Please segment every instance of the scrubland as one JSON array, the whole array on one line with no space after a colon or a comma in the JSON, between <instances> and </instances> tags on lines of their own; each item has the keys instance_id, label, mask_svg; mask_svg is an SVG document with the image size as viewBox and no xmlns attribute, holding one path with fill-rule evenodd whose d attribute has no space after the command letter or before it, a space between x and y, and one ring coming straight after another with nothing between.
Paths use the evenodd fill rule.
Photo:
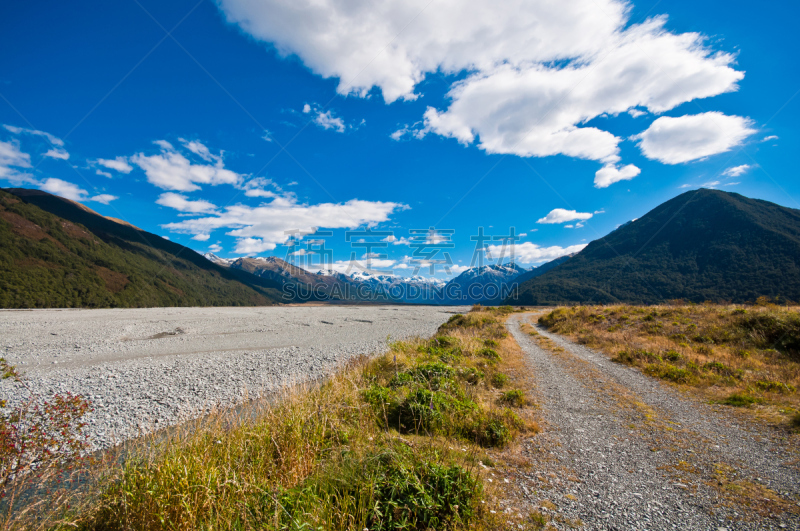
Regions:
<instances>
[{"instance_id":1,"label":"scrubland","mask_svg":"<svg viewBox=\"0 0 800 531\"><path fill-rule=\"evenodd\" d=\"M542 316L538 322L551 331L565 335L581 344L604 351L615 361L640 368L645 374L671 382L716 403L745 408L765 420L788 427L800 428L800 395L796 392L800 384L800 314L797 307L782 307L766 303L749 307L727 305L601 306L582 306L558 308Z\"/></svg>"}]
</instances>

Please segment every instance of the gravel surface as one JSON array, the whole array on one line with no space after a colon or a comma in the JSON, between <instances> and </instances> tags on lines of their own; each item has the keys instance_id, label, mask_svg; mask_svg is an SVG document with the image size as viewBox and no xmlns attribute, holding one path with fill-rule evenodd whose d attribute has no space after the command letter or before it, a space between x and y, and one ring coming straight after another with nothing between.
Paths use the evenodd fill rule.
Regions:
<instances>
[{"instance_id":1,"label":"gravel surface","mask_svg":"<svg viewBox=\"0 0 800 531\"><path fill-rule=\"evenodd\" d=\"M26 383L35 394L47 396L60 392L78 393L90 398L95 411L89 415L90 436L96 448L108 447L131 437L197 417L216 406L231 407L284 385L326 376L354 356L384 352L388 335L393 339L430 335L459 308L424 306L305 306L299 307L227 308L196 308L0 311L0 354L24 373ZM28 392L22 385L6 379L0 383L0 394L12 405L25 398Z\"/></svg>"},{"instance_id":2,"label":"gravel surface","mask_svg":"<svg viewBox=\"0 0 800 531\"><path fill-rule=\"evenodd\" d=\"M800 529L800 473L797 448L787 448L778 430L752 425L716 407L709 406L635 370L610 361L606 355L570 342L537 326L539 341L518 327L524 316L512 316L507 325L529 360L538 396L533 397L541 406L542 432L527 441L521 452L533 467L518 470L514 479L529 510L538 510L554 518L555 528L568 529L580 520L587 529L649 530Z\"/></svg>"}]
</instances>

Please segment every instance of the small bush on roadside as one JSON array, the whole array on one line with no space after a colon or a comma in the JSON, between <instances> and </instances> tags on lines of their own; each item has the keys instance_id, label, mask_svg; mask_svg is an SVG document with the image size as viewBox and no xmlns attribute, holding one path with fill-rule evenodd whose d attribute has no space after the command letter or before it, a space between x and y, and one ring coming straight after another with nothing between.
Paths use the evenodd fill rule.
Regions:
<instances>
[{"instance_id":1,"label":"small bush on roadside","mask_svg":"<svg viewBox=\"0 0 800 531\"><path fill-rule=\"evenodd\" d=\"M797 390L794 386L780 382L766 380L764 381L759 381L755 382L755 386L762 391L779 393L782 394L792 394Z\"/></svg>"},{"instance_id":2,"label":"small bush on roadside","mask_svg":"<svg viewBox=\"0 0 800 531\"><path fill-rule=\"evenodd\" d=\"M797 412L792 419L791 424L794 428L799 429L800 429L800 412Z\"/></svg>"},{"instance_id":3,"label":"small bush on roadside","mask_svg":"<svg viewBox=\"0 0 800 531\"><path fill-rule=\"evenodd\" d=\"M458 465L449 465L418 455L401 445L394 445L360 457L349 454L325 467L294 488L284 491L280 497L280 507L275 506L274 512L281 516L282 528L295 529L297 524L289 515L315 515L313 519L307 520L308 529L329 528L339 529L402 530L445 529L456 523L465 524L472 520L477 499L482 496L482 488L474 474ZM276 505L268 499L267 505Z\"/></svg>"},{"instance_id":4,"label":"small bush on roadside","mask_svg":"<svg viewBox=\"0 0 800 531\"><path fill-rule=\"evenodd\" d=\"M694 376L690 370L684 368L680 368L665 362L664 364L650 364L645 369L645 373L663 379L678 383L686 384L691 382Z\"/></svg>"},{"instance_id":5,"label":"small bush on roadside","mask_svg":"<svg viewBox=\"0 0 800 531\"><path fill-rule=\"evenodd\" d=\"M485 347L480 349L476 353L476 355L485 358L490 361L494 361L495 362L500 360L500 357L496 350L491 348Z\"/></svg>"},{"instance_id":6,"label":"small bush on roadside","mask_svg":"<svg viewBox=\"0 0 800 531\"><path fill-rule=\"evenodd\" d=\"M503 388L508 383L509 379L507 375L497 372L492 375L491 380L491 385L496 388L499 389Z\"/></svg>"},{"instance_id":7,"label":"small bush on roadside","mask_svg":"<svg viewBox=\"0 0 800 531\"><path fill-rule=\"evenodd\" d=\"M514 389L506 392L502 394L500 398L500 402L508 405L514 407L523 407L527 404L527 400L523 391L518 389Z\"/></svg>"},{"instance_id":8,"label":"small bush on roadside","mask_svg":"<svg viewBox=\"0 0 800 531\"><path fill-rule=\"evenodd\" d=\"M723 404L735 407L746 407L750 406L754 404L763 402L763 400L761 399L745 393L735 393L719 402Z\"/></svg>"}]
</instances>

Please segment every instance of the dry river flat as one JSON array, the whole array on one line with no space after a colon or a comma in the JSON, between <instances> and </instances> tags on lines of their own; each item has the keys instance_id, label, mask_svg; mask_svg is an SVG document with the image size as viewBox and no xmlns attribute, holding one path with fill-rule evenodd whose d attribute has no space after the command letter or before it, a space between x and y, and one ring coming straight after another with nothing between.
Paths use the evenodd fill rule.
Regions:
<instances>
[{"instance_id":1,"label":"dry river flat","mask_svg":"<svg viewBox=\"0 0 800 531\"><path fill-rule=\"evenodd\" d=\"M0 311L0 355L23 371L26 385L34 393L44 396L66 392L78 393L90 398L94 408L88 419L92 438L97 448L107 447L134 436L202 415L214 406L231 407L286 384L325 377L352 357L385 351L387 340L430 335L453 314L469 308L421 306L303 306L299 307L193 308ZM28 397L28 388L7 379L0 384L1 395L12 404Z\"/></svg>"}]
</instances>

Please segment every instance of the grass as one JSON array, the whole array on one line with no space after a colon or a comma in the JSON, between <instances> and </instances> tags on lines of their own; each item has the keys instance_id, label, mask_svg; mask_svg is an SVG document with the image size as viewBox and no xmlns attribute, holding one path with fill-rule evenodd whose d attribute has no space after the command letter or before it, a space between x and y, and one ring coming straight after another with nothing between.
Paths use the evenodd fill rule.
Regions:
<instances>
[{"instance_id":1,"label":"grass","mask_svg":"<svg viewBox=\"0 0 800 531\"><path fill-rule=\"evenodd\" d=\"M261 529L266 530L359 530L496 529L505 526L498 511L492 511L495 487L485 480L485 464L494 462L487 451L506 447L520 434L536 429L519 408L522 391L509 391L512 401L499 400L495 382L505 376L500 370L515 370L505 358L516 346L501 324L506 310L479 309L450 319L433 339L393 342L385 355L357 360L319 386L296 386L286 389L278 401L254 404L249 416L223 410L168 434L132 451L122 465L108 467L94 489L68 510L45 520L9 520L4 528L119 530ZM497 356L490 359L482 352L489 347Z\"/></svg>"},{"instance_id":2,"label":"grass","mask_svg":"<svg viewBox=\"0 0 800 531\"><path fill-rule=\"evenodd\" d=\"M800 408L800 397L796 391L800 383L800 314L797 308L780 307L761 301L760 305L747 307L715 304L646 306L581 306L557 309L541 317L539 322L552 331L566 335L582 344L605 351L617 362L638 367L647 374L699 392L713 402L741 407L759 404L758 414L785 425L790 423L790 412Z\"/></svg>"}]
</instances>

